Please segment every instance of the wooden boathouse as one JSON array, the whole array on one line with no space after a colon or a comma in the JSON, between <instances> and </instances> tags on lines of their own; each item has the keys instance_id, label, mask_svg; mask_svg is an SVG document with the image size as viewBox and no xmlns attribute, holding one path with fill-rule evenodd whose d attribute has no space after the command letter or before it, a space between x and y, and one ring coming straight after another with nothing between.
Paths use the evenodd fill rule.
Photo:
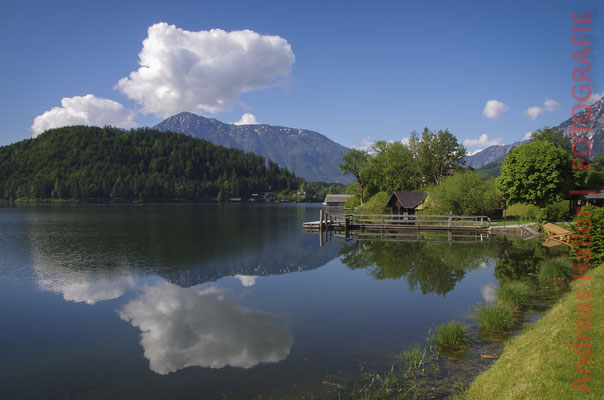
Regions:
<instances>
[{"instance_id":1,"label":"wooden boathouse","mask_svg":"<svg viewBox=\"0 0 604 400\"><path fill-rule=\"evenodd\" d=\"M347 195L336 195L331 198L327 197L324 203L325 209L320 209L319 221L307 222L303 224L303 229L309 231L334 230L338 231L359 230L367 231L400 230L437 230L460 231L476 231L485 230L490 227L490 218L486 216L427 215L416 214L416 211L423 209L425 202L425 194L421 192L394 192L387 203L386 208L392 210L392 214L379 214L345 213L338 205L343 205L348 197L342 197ZM327 202L328 198L332 201Z\"/></svg>"},{"instance_id":2,"label":"wooden boathouse","mask_svg":"<svg viewBox=\"0 0 604 400\"><path fill-rule=\"evenodd\" d=\"M419 192L393 192L389 200L386 205L386 208L392 210L392 215L414 215L416 211L421 210L425 208L425 200L426 196L425 193Z\"/></svg>"}]
</instances>

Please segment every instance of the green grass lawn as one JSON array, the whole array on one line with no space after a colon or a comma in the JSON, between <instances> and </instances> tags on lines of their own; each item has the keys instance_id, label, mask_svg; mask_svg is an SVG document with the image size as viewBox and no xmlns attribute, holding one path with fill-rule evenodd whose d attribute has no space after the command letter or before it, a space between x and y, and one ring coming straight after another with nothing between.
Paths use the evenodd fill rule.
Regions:
<instances>
[{"instance_id":1,"label":"green grass lawn","mask_svg":"<svg viewBox=\"0 0 604 400\"><path fill-rule=\"evenodd\" d=\"M591 281L574 281L569 291L537 323L525 327L520 334L507 343L499 360L489 369L478 376L462 398L467 399L604 399L604 375L602 367L604 366L604 264L588 273L592 276ZM570 346L576 343L591 343L592 354L583 360L591 360L591 365L583 363L582 368L591 368L592 373L577 373L577 362L580 358ZM584 331L577 328L576 324L579 317L587 317L577 313L577 304L586 302L591 304L592 327ZM585 392L573 387L571 382L586 376L592 376L587 385L592 392ZM577 299L577 293L583 294L586 289L592 294L591 301L586 295L584 300ZM584 336L592 336L590 341L579 341L576 337L577 332L581 332Z\"/></svg>"}]
</instances>

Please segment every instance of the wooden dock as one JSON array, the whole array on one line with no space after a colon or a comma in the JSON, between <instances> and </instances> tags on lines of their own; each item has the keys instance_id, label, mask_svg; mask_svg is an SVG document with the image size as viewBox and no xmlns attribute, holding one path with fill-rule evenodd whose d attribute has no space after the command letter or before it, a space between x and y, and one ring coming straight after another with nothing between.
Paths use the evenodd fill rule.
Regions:
<instances>
[{"instance_id":1,"label":"wooden dock","mask_svg":"<svg viewBox=\"0 0 604 400\"><path fill-rule=\"evenodd\" d=\"M386 231L391 230L396 231L409 230L426 231L430 230L451 231L481 231L488 230L490 226L490 218L486 216L424 215L402 215L380 214L342 214L330 215L320 210L320 217L319 221L307 222L303 224L304 231L317 231L330 230L341 231L356 230L371 231L375 230L380 231Z\"/></svg>"}]
</instances>

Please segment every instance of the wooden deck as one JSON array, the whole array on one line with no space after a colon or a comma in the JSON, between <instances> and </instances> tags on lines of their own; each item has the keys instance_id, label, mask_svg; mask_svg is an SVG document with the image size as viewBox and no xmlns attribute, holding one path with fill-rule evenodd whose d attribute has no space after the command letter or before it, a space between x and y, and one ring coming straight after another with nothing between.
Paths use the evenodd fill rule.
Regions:
<instances>
[{"instance_id":1,"label":"wooden deck","mask_svg":"<svg viewBox=\"0 0 604 400\"><path fill-rule=\"evenodd\" d=\"M433 230L456 231L478 231L487 230L490 226L490 219L486 216L461 216L447 215L443 216L427 215L402 215L380 214L345 214L333 215L325 214L321 209L319 221L309 222L303 224L303 229L309 231L334 230L340 231L357 230L371 231L373 230L386 231L417 230L422 231Z\"/></svg>"}]
</instances>

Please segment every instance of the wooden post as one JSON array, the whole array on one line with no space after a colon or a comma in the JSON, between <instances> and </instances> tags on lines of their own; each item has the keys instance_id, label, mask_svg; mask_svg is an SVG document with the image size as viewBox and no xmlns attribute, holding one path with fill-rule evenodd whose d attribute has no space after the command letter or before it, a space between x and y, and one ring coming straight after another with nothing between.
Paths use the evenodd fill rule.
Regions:
<instances>
[{"instance_id":1,"label":"wooden post","mask_svg":"<svg viewBox=\"0 0 604 400\"><path fill-rule=\"evenodd\" d=\"M324 212L321 208L320 213L319 228L321 232L323 229L323 218ZM321 241L322 243L322 240Z\"/></svg>"}]
</instances>

